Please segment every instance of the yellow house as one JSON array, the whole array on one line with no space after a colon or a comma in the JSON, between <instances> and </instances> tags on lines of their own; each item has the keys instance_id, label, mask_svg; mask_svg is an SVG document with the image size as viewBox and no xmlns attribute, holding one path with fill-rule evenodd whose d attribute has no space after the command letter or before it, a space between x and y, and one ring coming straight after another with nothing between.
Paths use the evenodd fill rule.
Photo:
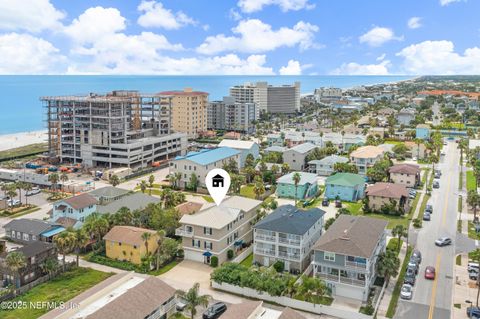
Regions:
<instances>
[{"instance_id":1,"label":"yellow house","mask_svg":"<svg viewBox=\"0 0 480 319\"><path fill-rule=\"evenodd\" d=\"M149 253L154 253L158 247L158 236L156 232L152 230L129 226L114 226L104 237L106 248L106 256L112 259L127 261L135 264L140 265L142 257L146 255L148 250ZM151 235L147 242L141 237L145 233L150 233Z\"/></svg>"}]
</instances>

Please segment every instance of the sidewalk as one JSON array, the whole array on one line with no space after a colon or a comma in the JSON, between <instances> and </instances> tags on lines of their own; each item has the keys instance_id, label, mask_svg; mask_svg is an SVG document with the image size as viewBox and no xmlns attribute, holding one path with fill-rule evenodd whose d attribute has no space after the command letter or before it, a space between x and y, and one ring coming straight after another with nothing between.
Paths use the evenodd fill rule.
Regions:
<instances>
[{"instance_id":1,"label":"sidewalk","mask_svg":"<svg viewBox=\"0 0 480 319\"><path fill-rule=\"evenodd\" d=\"M379 305L377 313L377 318L386 318L387 311L390 303L391 298L401 270L401 266L406 255L406 243L404 242L400 250L399 256L400 262L400 266L399 273L396 278L391 278L388 285L385 289L385 291L382 299Z\"/></svg>"}]
</instances>

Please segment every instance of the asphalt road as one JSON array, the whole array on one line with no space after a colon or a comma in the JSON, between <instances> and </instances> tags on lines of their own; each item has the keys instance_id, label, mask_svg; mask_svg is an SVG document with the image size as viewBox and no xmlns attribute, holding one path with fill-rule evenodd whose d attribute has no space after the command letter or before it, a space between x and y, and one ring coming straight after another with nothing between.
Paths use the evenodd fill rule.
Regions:
<instances>
[{"instance_id":1,"label":"asphalt road","mask_svg":"<svg viewBox=\"0 0 480 319\"><path fill-rule=\"evenodd\" d=\"M433 122L432 120L433 125L440 125L441 123L441 119L442 117L440 111L440 106L436 100L432 106L433 116Z\"/></svg>"},{"instance_id":2,"label":"asphalt road","mask_svg":"<svg viewBox=\"0 0 480 319\"><path fill-rule=\"evenodd\" d=\"M451 140L443 150L446 155L442 157L440 162L436 167L442 170L439 189L433 189L430 201L433 205L433 212L431 221L424 221L423 226L419 231L415 231L410 237L422 254L422 261L414 290L414 295L411 301L400 300L395 318L442 319L449 319L451 312L453 287L454 281L453 274L454 260L457 241L460 246L456 250L463 250L472 243L463 238L456 240L456 228L458 197L459 155L456 143ZM438 238L445 236L452 238L453 245L442 247L435 246L434 241ZM424 275L426 266L434 266L436 270L436 280L425 280Z\"/></svg>"}]
</instances>

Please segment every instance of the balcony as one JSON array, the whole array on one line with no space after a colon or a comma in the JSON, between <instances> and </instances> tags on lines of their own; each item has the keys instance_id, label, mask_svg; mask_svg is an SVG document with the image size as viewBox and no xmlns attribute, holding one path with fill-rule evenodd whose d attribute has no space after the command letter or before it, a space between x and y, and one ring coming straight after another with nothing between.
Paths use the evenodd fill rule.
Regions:
<instances>
[{"instance_id":1,"label":"balcony","mask_svg":"<svg viewBox=\"0 0 480 319\"><path fill-rule=\"evenodd\" d=\"M193 237L194 233L193 231L189 231L181 227L175 230L175 234L176 236L187 237Z\"/></svg>"},{"instance_id":2,"label":"balcony","mask_svg":"<svg viewBox=\"0 0 480 319\"><path fill-rule=\"evenodd\" d=\"M366 281L364 280L360 280L352 278L335 275L321 273L317 273L316 276L321 279L333 282L338 282L355 286L364 287L366 283Z\"/></svg>"},{"instance_id":3,"label":"balcony","mask_svg":"<svg viewBox=\"0 0 480 319\"><path fill-rule=\"evenodd\" d=\"M254 252L256 254L272 256L275 256L275 250L260 248L255 247Z\"/></svg>"},{"instance_id":4,"label":"balcony","mask_svg":"<svg viewBox=\"0 0 480 319\"><path fill-rule=\"evenodd\" d=\"M298 253L291 253L280 251L278 253L279 258L280 257L296 260L300 260L300 254Z\"/></svg>"},{"instance_id":5,"label":"balcony","mask_svg":"<svg viewBox=\"0 0 480 319\"><path fill-rule=\"evenodd\" d=\"M256 234L255 236L255 240L265 241L272 242L276 242L276 237L274 236L262 235Z\"/></svg>"},{"instance_id":6,"label":"balcony","mask_svg":"<svg viewBox=\"0 0 480 319\"><path fill-rule=\"evenodd\" d=\"M346 261L345 263L345 267L350 268L355 268L366 269L366 263L360 263L356 262Z\"/></svg>"},{"instance_id":7,"label":"balcony","mask_svg":"<svg viewBox=\"0 0 480 319\"><path fill-rule=\"evenodd\" d=\"M282 243L295 246L300 246L301 241L299 240L290 239L282 237L279 237L279 242Z\"/></svg>"}]
</instances>

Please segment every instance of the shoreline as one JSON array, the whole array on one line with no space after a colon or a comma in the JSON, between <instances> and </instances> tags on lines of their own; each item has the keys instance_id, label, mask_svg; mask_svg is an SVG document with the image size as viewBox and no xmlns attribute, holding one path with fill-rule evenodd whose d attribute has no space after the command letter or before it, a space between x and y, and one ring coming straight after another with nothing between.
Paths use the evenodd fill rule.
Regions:
<instances>
[{"instance_id":1,"label":"shoreline","mask_svg":"<svg viewBox=\"0 0 480 319\"><path fill-rule=\"evenodd\" d=\"M0 135L0 151L3 151L33 144L43 143L47 143L47 130L40 130L36 131L29 131L25 132L13 133L4 134Z\"/></svg>"}]
</instances>

